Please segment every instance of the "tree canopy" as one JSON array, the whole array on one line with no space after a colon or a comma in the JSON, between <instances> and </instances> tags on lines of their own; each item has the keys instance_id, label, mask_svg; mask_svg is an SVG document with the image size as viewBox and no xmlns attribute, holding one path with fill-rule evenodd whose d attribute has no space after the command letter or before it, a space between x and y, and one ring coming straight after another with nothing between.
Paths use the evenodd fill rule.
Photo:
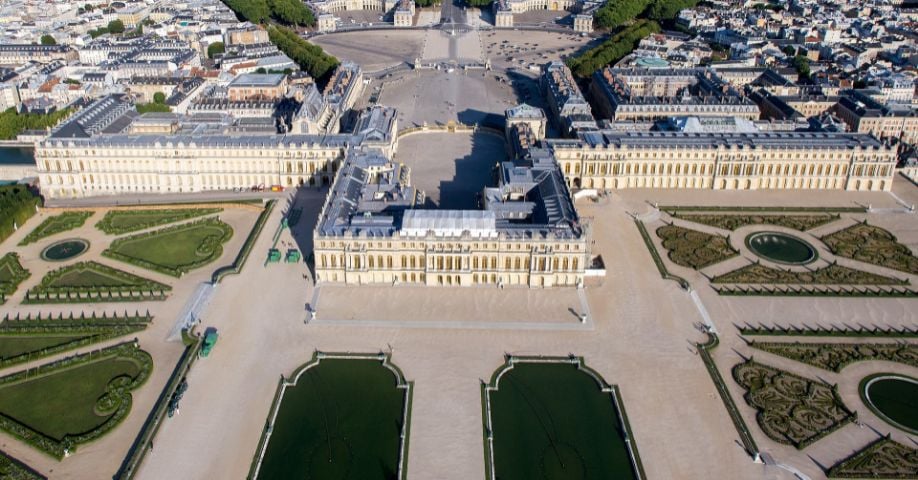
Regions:
<instances>
[{"instance_id":1,"label":"tree canopy","mask_svg":"<svg viewBox=\"0 0 918 480\"><path fill-rule=\"evenodd\" d=\"M221 54L225 52L225 46L223 42L214 42L209 45L207 49L207 54L209 58L213 59L216 55Z\"/></svg>"},{"instance_id":2,"label":"tree canopy","mask_svg":"<svg viewBox=\"0 0 918 480\"><path fill-rule=\"evenodd\" d=\"M153 96L153 99L154 103L161 104L165 104L166 100L166 95L162 92L155 92Z\"/></svg>"},{"instance_id":3,"label":"tree canopy","mask_svg":"<svg viewBox=\"0 0 918 480\"><path fill-rule=\"evenodd\" d=\"M57 45L57 43L54 37L48 34L46 34L41 36L40 41L41 45Z\"/></svg>"},{"instance_id":4,"label":"tree canopy","mask_svg":"<svg viewBox=\"0 0 918 480\"><path fill-rule=\"evenodd\" d=\"M10 108L0 114L0 140L9 140L14 139L21 133L26 130L40 130L55 126L61 120L67 117L71 110L65 109L47 114L23 113L18 113L15 108Z\"/></svg>"},{"instance_id":5,"label":"tree canopy","mask_svg":"<svg viewBox=\"0 0 918 480\"><path fill-rule=\"evenodd\" d=\"M239 18L255 23L265 23L268 19L273 19L282 24L291 25L311 26L315 24L315 18L312 12L302 1L296 0L222 0Z\"/></svg>"},{"instance_id":6,"label":"tree canopy","mask_svg":"<svg viewBox=\"0 0 918 480\"><path fill-rule=\"evenodd\" d=\"M108 33L119 34L125 32L125 27L122 21L117 19L109 22L107 27Z\"/></svg>"}]
</instances>

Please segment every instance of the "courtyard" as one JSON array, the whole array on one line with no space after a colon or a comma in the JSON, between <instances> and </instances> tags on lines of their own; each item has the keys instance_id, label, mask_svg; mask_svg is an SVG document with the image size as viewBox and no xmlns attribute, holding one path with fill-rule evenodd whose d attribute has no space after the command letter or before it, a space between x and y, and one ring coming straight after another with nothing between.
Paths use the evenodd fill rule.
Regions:
<instances>
[{"instance_id":1,"label":"courtyard","mask_svg":"<svg viewBox=\"0 0 918 480\"><path fill-rule=\"evenodd\" d=\"M480 209L481 192L486 187L496 186L496 166L506 158L503 139L492 134L464 132L449 133L429 132L404 137L399 143L399 149L395 156L395 161L406 164L411 170L411 181L413 186L425 192L427 201L424 207L451 210ZM436 154L431 154L435 145Z\"/></svg>"}]
</instances>

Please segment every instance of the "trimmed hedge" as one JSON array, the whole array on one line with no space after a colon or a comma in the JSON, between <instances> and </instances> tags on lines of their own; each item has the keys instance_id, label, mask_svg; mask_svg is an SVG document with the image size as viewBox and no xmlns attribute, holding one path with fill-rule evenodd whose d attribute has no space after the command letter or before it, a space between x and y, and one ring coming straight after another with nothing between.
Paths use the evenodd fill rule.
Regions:
<instances>
[{"instance_id":1,"label":"trimmed hedge","mask_svg":"<svg viewBox=\"0 0 918 480\"><path fill-rule=\"evenodd\" d=\"M26 465L2 451L0 451L0 479L7 480L46 480L46 477L35 471Z\"/></svg>"},{"instance_id":2,"label":"trimmed hedge","mask_svg":"<svg viewBox=\"0 0 918 480\"><path fill-rule=\"evenodd\" d=\"M877 479L911 479L918 478L918 450L895 441L888 435L871 443L859 451L836 464L826 472L827 478L858 479L868 478Z\"/></svg>"},{"instance_id":3,"label":"trimmed hedge","mask_svg":"<svg viewBox=\"0 0 918 480\"><path fill-rule=\"evenodd\" d=\"M86 221L95 212L89 211L69 211L53 216L46 219L28 234L19 244L19 246L24 246L35 242L47 237L60 233L78 228L84 225Z\"/></svg>"},{"instance_id":4,"label":"trimmed hedge","mask_svg":"<svg viewBox=\"0 0 918 480\"><path fill-rule=\"evenodd\" d=\"M863 361L886 361L899 363L918 368L918 345L906 343L808 343L760 342L752 340L748 344L753 348L830 371L839 372L847 366L853 363Z\"/></svg>"},{"instance_id":5,"label":"trimmed hedge","mask_svg":"<svg viewBox=\"0 0 918 480\"><path fill-rule=\"evenodd\" d=\"M837 214L799 214L793 215L771 214L712 214L700 213L684 214L675 211L672 217L727 230L732 230L751 225L774 225L801 231L809 230L835 221L841 217Z\"/></svg>"},{"instance_id":6,"label":"trimmed hedge","mask_svg":"<svg viewBox=\"0 0 918 480\"><path fill-rule=\"evenodd\" d=\"M750 326L737 327L742 335L758 336L805 336L828 337L878 337L901 338L911 338L918 337L918 328L913 329L906 326L901 329L890 327L884 328L876 327L841 328L833 326L829 327L811 327L805 325L801 327L792 326L784 327L779 325L773 326Z\"/></svg>"},{"instance_id":7,"label":"trimmed hedge","mask_svg":"<svg viewBox=\"0 0 918 480\"><path fill-rule=\"evenodd\" d=\"M60 459L72 452L80 445L96 440L110 431L125 419L131 408L131 391L141 386L148 379L153 367L153 362L150 355L135 345L134 341L67 358L32 369L22 371L0 378L0 389L9 384L20 383L86 364L97 362L115 357L133 361L139 368L138 375L125 381L119 380L127 377L116 377L109 385L107 392L115 401L110 418L98 427L88 432L66 436L60 441L49 437L5 415L0 414L0 429L39 450L55 458Z\"/></svg>"},{"instance_id":8,"label":"trimmed hedge","mask_svg":"<svg viewBox=\"0 0 918 480\"><path fill-rule=\"evenodd\" d=\"M189 208L187 209L155 209L133 210L110 210L105 215L95 226L106 234L115 235L129 233L149 228L216 213L222 212L223 208ZM152 217L139 222L136 217ZM128 223L122 225L118 223Z\"/></svg>"},{"instance_id":9,"label":"trimmed hedge","mask_svg":"<svg viewBox=\"0 0 918 480\"><path fill-rule=\"evenodd\" d=\"M690 286L689 282L683 278L676 275L671 274L666 267L647 230L643 222L635 218L634 221L643 239L662 278L668 280L672 280L678 283L680 287L686 290L689 290Z\"/></svg>"},{"instance_id":10,"label":"trimmed hedge","mask_svg":"<svg viewBox=\"0 0 918 480\"><path fill-rule=\"evenodd\" d=\"M212 274L211 283L216 284L220 282L227 275L239 273L246 262L255 242L265 226L266 222L276 203L276 200L269 200L255 223L233 263L233 264L219 268Z\"/></svg>"},{"instance_id":11,"label":"trimmed hedge","mask_svg":"<svg viewBox=\"0 0 918 480\"><path fill-rule=\"evenodd\" d=\"M757 410L756 419L764 433L773 440L779 443L791 445L800 450L804 449L830 433L857 419L857 414L846 407L838 394L837 387L796 375L789 372L756 362L751 359L735 366L732 371L735 381L747 391L745 398L748 404Z\"/></svg>"}]
</instances>

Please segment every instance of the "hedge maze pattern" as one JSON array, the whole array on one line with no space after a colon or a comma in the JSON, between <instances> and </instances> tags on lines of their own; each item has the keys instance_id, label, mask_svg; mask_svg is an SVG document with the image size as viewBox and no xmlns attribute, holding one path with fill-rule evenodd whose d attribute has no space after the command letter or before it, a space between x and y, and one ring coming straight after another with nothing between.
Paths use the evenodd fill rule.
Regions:
<instances>
[{"instance_id":1,"label":"hedge maze pattern","mask_svg":"<svg viewBox=\"0 0 918 480\"><path fill-rule=\"evenodd\" d=\"M843 478L902 479L911 479L918 478L918 450L897 442L887 437L874 442L853 455L843 460L828 470L827 474L828 478Z\"/></svg>"},{"instance_id":2,"label":"hedge maze pattern","mask_svg":"<svg viewBox=\"0 0 918 480\"><path fill-rule=\"evenodd\" d=\"M75 229L83 226L88 218L93 215L93 211L68 211L46 219L28 234L18 245L22 246L30 244L47 237L53 235L66 231Z\"/></svg>"},{"instance_id":3,"label":"hedge maze pattern","mask_svg":"<svg viewBox=\"0 0 918 480\"><path fill-rule=\"evenodd\" d=\"M900 363L918 368L918 345L905 343L799 343L763 342L751 341L750 346L757 349L830 371L839 372L848 365L861 361L888 361Z\"/></svg>"},{"instance_id":4,"label":"hedge maze pattern","mask_svg":"<svg viewBox=\"0 0 918 480\"><path fill-rule=\"evenodd\" d=\"M21 266L18 254L14 252L10 252L0 258L0 304L5 303L6 299L15 292L20 284L30 276L30 272Z\"/></svg>"},{"instance_id":5,"label":"hedge maze pattern","mask_svg":"<svg viewBox=\"0 0 918 480\"><path fill-rule=\"evenodd\" d=\"M839 219L839 215L819 214L786 215L782 214L737 214L687 213L673 212L673 217L726 230L732 230L751 225L773 225L801 231L809 230L832 222Z\"/></svg>"},{"instance_id":6,"label":"hedge maze pattern","mask_svg":"<svg viewBox=\"0 0 918 480\"><path fill-rule=\"evenodd\" d=\"M856 415L845 407L834 388L828 385L795 375L785 371L749 360L733 367L733 377L747 392L744 397L748 404L757 410L757 421L765 434L776 442L792 445L798 449L803 449L821 438L851 421L856 419Z\"/></svg>"},{"instance_id":7,"label":"hedge maze pattern","mask_svg":"<svg viewBox=\"0 0 918 480\"><path fill-rule=\"evenodd\" d=\"M96 224L96 228L110 235L115 235L133 232L202 216L222 212L223 208L188 208L184 209L155 209L133 210L111 210Z\"/></svg>"},{"instance_id":8,"label":"hedge maze pattern","mask_svg":"<svg viewBox=\"0 0 918 480\"><path fill-rule=\"evenodd\" d=\"M27 291L25 303L64 303L163 300L172 288L168 285L144 278L92 261L74 263L49 272L38 285Z\"/></svg>"},{"instance_id":9,"label":"hedge maze pattern","mask_svg":"<svg viewBox=\"0 0 918 480\"><path fill-rule=\"evenodd\" d=\"M895 236L887 230L864 223L860 223L820 238L832 251L836 255L912 274L918 276L918 257L914 256L908 247L898 242Z\"/></svg>"},{"instance_id":10,"label":"hedge maze pattern","mask_svg":"<svg viewBox=\"0 0 918 480\"><path fill-rule=\"evenodd\" d=\"M656 230L657 235L661 238L663 247L667 249L670 260L678 265L695 269L700 269L720 262L736 256L738 252L731 247L725 237L705 233L673 225L665 225Z\"/></svg>"}]
</instances>

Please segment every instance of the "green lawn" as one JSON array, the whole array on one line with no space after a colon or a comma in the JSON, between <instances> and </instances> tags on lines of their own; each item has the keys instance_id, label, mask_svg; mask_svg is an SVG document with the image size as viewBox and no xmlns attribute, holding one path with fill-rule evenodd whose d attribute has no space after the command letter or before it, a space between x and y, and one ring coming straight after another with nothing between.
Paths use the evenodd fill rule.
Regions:
<instances>
[{"instance_id":1,"label":"green lawn","mask_svg":"<svg viewBox=\"0 0 918 480\"><path fill-rule=\"evenodd\" d=\"M561 479L636 479L619 418L610 393L601 392L597 381L571 363L518 363L500 377L497 390L487 391L490 401L494 452L492 460L498 480Z\"/></svg>"},{"instance_id":2,"label":"green lawn","mask_svg":"<svg viewBox=\"0 0 918 480\"><path fill-rule=\"evenodd\" d=\"M19 244L21 246L30 244L47 237L56 234L81 227L89 217L94 213L90 211L69 211L47 218L27 235Z\"/></svg>"},{"instance_id":3,"label":"green lawn","mask_svg":"<svg viewBox=\"0 0 918 480\"><path fill-rule=\"evenodd\" d=\"M125 343L89 353L67 358L26 371L20 371L0 378L0 428L30 445L60 459L68 449L71 453L78 445L94 440L109 431L122 421L130 411L132 390L140 387L148 378L153 368L152 357L131 343Z\"/></svg>"},{"instance_id":4,"label":"green lawn","mask_svg":"<svg viewBox=\"0 0 918 480\"><path fill-rule=\"evenodd\" d=\"M25 335L5 335L0 331L0 361L21 355L39 351L43 349L62 345L90 337L93 335L84 333L72 334Z\"/></svg>"},{"instance_id":5,"label":"green lawn","mask_svg":"<svg viewBox=\"0 0 918 480\"><path fill-rule=\"evenodd\" d=\"M221 212L222 208L187 208L185 209L157 209L135 210L111 210L96 224L97 228L108 234L118 234L127 233L198 217L205 215Z\"/></svg>"},{"instance_id":6,"label":"green lawn","mask_svg":"<svg viewBox=\"0 0 918 480\"><path fill-rule=\"evenodd\" d=\"M128 237L116 239L103 254L111 258L174 276L178 276L212 262L222 255L222 244L231 238L233 231L230 226L213 218Z\"/></svg>"},{"instance_id":7,"label":"green lawn","mask_svg":"<svg viewBox=\"0 0 918 480\"><path fill-rule=\"evenodd\" d=\"M396 387L397 380L391 371L375 360L325 359L303 373L295 386L286 388L258 475L258 479L333 479L390 480L397 479L400 435L403 424L403 414L405 391Z\"/></svg>"}]
</instances>

